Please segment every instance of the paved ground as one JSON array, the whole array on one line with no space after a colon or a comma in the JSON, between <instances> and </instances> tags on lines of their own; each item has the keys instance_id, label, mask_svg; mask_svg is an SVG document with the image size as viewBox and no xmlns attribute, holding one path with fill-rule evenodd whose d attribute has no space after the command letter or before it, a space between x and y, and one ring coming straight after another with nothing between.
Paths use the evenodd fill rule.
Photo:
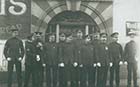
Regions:
<instances>
[{"instance_id":1,"label":"paved ground","mask_svg":"<svg viewBox=\"0 0 140 87\"><path fill-rule=\"evenodd\" d=\"M128 87L126 85L127 81L126 78L125 80L121 80L120 83L121 84L120 87ZM0 87L8 87L6 85L8 84L4 83L0 83ZM14 82L13 87L18 87L16 83L15 84ZM140 78L138 81L138 85L140 86ZM45 83L44 82L44 87L45 87ZM108 83L108 82L107 81L107 83ZM30 87L31 87L31 86L30 85ZM109 86L108 85L108 87L109 87ZM132 85L132 87L133 87L133 86Z\"/></svg>"}]
</instances>

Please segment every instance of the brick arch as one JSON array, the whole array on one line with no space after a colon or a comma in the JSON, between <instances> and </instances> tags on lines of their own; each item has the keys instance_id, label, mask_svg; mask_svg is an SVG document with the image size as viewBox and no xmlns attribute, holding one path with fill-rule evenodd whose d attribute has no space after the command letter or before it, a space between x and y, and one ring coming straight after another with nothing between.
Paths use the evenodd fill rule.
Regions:
<instances>
[{"instance_id":1,"label":"brick arch","mask_svg":"<svg viewBox=\"0 0 140 87\"><path fill-rule=\"evenodd\" d=\"M97 9L90 7L92 6L81 4L80 8L80 12L81 11L85 13L90 16L91 16L92 19L96 22L98 26L102 33L103 32L107 32L108 34L107 26L105 22L104 18L101 14L101 13L96 10ZM50 22L53 17L62 12L68 10L66 4L67 3L61 3L63 4L54 5L56 6L49 8L51 9L46 9L45 13L46 11L46 13L42 15L41 20L39 24L39 29L37 30L39 30L43 29L40 27L45 26L47 27L48 23ZM86 11L82 9L86 9L90 10L86 12ZM92 13L87 13L90 12ZM96 20L95 18L96 16ZM44 22L45 20L45 24ZM101 25L103 26L100 26Z\"/></svg>"}]
</instances>

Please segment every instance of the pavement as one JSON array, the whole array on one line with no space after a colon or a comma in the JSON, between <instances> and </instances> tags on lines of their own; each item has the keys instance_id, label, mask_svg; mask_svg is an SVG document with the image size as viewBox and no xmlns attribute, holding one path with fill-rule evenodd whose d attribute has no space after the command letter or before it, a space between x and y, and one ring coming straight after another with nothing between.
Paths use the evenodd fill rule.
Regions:
<instances>
[{"instance_id":1,"label":"pavement","mask_svg":"<svg viewBox=\"0 0 140 87\"><path fill-rule=\"evenodd\" d=\"M120 83L120 87L127 87L127 80L125 79L121 79ZM0 83L0 87L7 87L7 84L5 83ZM18 83L13 83L12 87L18 87L17 84ZM138 79L138 84L140 87L140 79ZM45 82L43 87L47 87L45 85ZM108 80L107 85L109 82ZM31 83L30 86L28 87L31 87ZM131 86L133 87L133 85ZM108 85L108 87L109 87L109 86ZM114 87L115 87L115 86L114 85Z\"/></svg>"}]
</instances>

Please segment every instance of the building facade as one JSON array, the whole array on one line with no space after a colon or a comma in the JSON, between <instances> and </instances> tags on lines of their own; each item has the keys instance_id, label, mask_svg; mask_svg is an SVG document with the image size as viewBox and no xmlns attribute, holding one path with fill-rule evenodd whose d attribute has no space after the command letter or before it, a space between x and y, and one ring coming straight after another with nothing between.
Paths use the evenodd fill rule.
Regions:
<instances>
[{"instance_id":1,"label":"building facade","mask_svg":"<svg viewBox=\"0 0 140 87\"><path fill-rule=\"evenodd\" d=\"M94 32L107 32L109 35L113 30L113 8L113 1L111 0L32 0L32 8L31 6L32 12L32 17L31 32L38 31L42 31L44 36L47 36L48 33L56 33L57 38L57 42L59 42L59 33L64 32L66 33L72 31L74 34L75 32L74 30L78 29L82 29L83 33L86 34L90 34Z\"/></svg>"}]
</instances>

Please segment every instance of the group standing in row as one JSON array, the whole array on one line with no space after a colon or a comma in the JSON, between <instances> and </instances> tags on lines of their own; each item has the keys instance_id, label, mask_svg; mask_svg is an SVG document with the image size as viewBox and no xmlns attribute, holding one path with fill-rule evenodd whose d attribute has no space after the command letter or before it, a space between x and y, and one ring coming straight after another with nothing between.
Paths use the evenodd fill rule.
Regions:
<instances>
[{"instance_id":1,"label":"group standing in row","mask_svg":"<svg viewBox=\"0 0 140 87\"><path fill-rule=\"evenodd\" d=\"M119 33L117 32L114 33L110 35L112 39L112 43L108 43L107 37L108 38L109 37L107 33L94 33L93 38L89 35L84 36L82 31L78 30L76 36L77 34L76 40L71 33L66 34L61 32L59 40L60 39L59 43L56 43L56 37L54 33L49 34L48 40L47 42L43 42L41 36L42 32L35 32L35 33L28 36L26 41L25 44L25 48L24 48L22 40L21 40L17 37L18 35L18 31L19 30L16 29L12 30L13 37L7 40L4 50L4 54L8 62L8 87L12 87L12 76L14 64L16 66L16 70L18 83L18 87L22 87L22 79L21 62L25 53L25 68L24 83L24 87L28 87L31 76L32 78L32 87L43 87L44 78L46 82L46 87L101 87L106 87L107 80L108 74L110 78L110 87L114 87L114 86L113 82L115 78L115 87L120 87L120 65L126 64L127 65L128 77L127 87L131 87L131 80L133 75L133 82L134 86L132 87L138 87L137 82L137 60L136 55L137 51L136 42L134 41L135 33L131 32L129 34L131 39L125 46L124 51L122 47L118 42L118 37ZM109 75L108 71L110 71Z\"/></svg>"}]
</instances>

